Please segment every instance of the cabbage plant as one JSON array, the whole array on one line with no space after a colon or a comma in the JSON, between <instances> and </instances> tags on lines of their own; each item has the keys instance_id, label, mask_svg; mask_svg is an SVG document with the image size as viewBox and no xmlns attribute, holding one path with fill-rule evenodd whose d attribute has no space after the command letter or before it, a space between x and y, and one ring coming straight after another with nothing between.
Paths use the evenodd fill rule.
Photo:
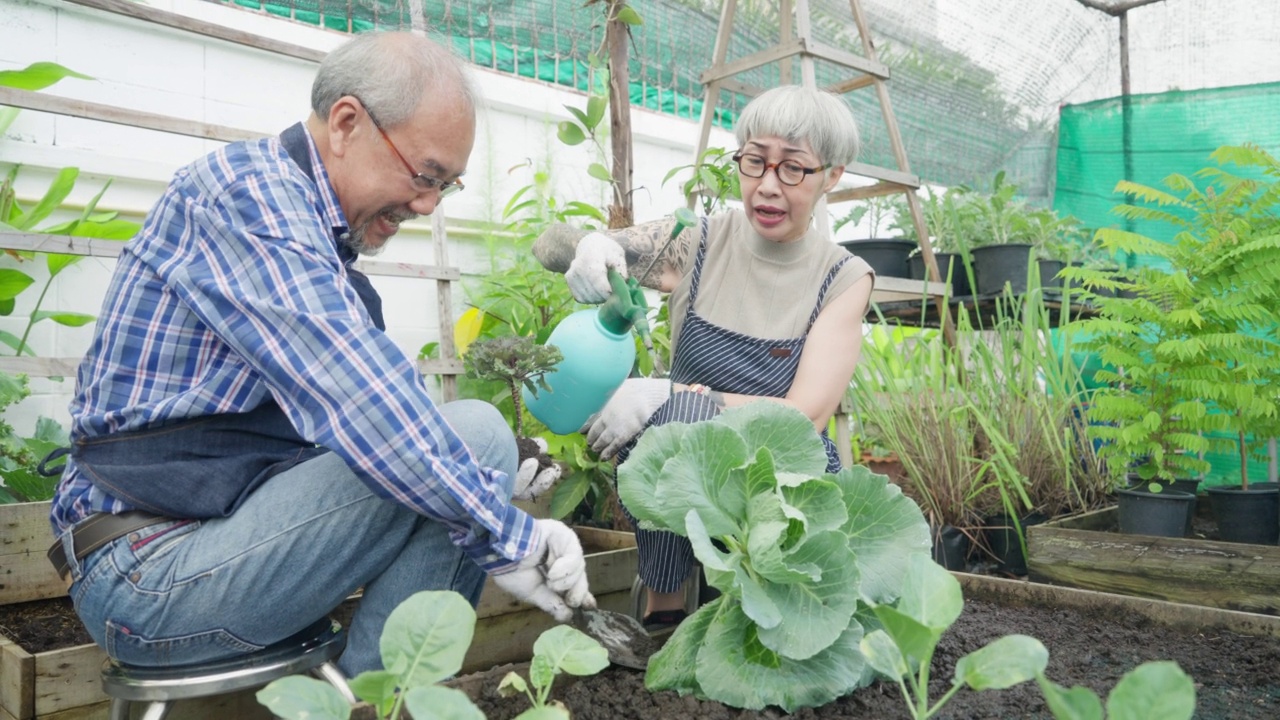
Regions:
<instances>
[{"instance_id":1,"label":"cabbage plant","mask_svg":"<svg viewBox=\"0 0 1280 720\"><path fill-rule=\"evenodd\" d=\"M794 408L766 401L726 410L714 420L692 424L671 424L648 429L618 472L619 496L644 528L667 530L688 537L710 583L722 593L683 622L649 663L645 681L650 690L668 689L753 710L776 704L788 711L821 705L869 683L875 675L859 648L863 636L880 625L869 607L894 602L901 593L909 557L929 552L929 528L918 506L885 478L857 465L834 475L825 473L826 454L810 420Z\"/></svg>"}]
</instances>

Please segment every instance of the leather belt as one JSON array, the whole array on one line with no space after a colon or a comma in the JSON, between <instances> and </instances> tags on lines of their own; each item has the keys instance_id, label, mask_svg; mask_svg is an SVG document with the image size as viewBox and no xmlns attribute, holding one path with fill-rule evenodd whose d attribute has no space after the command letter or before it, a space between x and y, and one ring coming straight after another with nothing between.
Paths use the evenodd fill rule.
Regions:
<instances>
[{"instance_id":1,"label":"leather belt","mask_svg":"<svg viewBox=\"0 0 1280 720\"><path fill-rule=\"evenodd\" d=\"M71 530L76 560L81 560L94 551L114 540L129 533L158 523L171 521L174 519L142 511L130 511L119 514L96 513L79 523ZM47 556L60 577L65 581L70 571L70 566L60 538L52 544L47 552Z\"/></svg>"}]
</instances>

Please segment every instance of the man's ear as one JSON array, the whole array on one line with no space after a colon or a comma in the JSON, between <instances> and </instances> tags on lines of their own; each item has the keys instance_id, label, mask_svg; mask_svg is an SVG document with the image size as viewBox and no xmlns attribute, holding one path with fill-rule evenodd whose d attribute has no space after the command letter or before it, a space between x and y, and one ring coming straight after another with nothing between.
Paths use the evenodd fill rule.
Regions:
<instances>
[{"instance_id":1,"label":"man's ear","mask_svg":"<svg viewBox=\"0 0 1280 720\"><path fill-rule=\"evenodd\" d=\"M845 166L836 166L827 171L827 179L823 191L825 193L832 190L844 173Z\"/></svg>"},{"instance_id":2,"label":"man's ear","mask_svg":"<svg viewBox=\"0 0 1280 720\"><path fill-rule=\"evenodd\" d=\"M327 120L326 126L329 137L329 147L335 156L342 157L360 135L362 128L361 118L367 113L355 98L351 96L343 96L331 107Z\"/></svg>"}]
</instances>

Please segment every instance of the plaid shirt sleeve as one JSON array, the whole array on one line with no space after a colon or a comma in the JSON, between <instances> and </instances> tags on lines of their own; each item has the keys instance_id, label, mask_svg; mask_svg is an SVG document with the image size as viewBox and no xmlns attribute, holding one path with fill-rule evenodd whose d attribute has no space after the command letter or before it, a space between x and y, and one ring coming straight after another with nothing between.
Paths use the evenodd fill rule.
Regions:
<instances>
[{"instance_id":1,"label":"plaid shirt sleeve","mask_svg":"<svg viewBox=\"0 0 1280 720\"><path fill-rule=\"evenodd\" d=\"M370 325L333 249L333 241L315 211L314 192L298 179L256 172L218 184L219 192L209 200L187 202L182 212L167 216L181 228L155 228L158 241L136 244L135 253L231 353L263 381L303 437L337 453L373 491L447 525L455 542L488 572L502 571L527 554L536 543L533 519L498 496L497 472L481 467L435 408L414 365L385 334Z\"/></svg>"}]
</instances>

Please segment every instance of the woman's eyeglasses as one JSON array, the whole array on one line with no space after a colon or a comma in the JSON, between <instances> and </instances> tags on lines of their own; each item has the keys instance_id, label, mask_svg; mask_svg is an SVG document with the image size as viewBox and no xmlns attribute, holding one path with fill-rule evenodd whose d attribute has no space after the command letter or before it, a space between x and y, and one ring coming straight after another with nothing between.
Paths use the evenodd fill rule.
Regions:
<instances>
[{"instance_id":1,"label":"woman's eyeglasses","mask_svg":"<svg viewBox=\"0 0 1280 720\"><path fill-rule=\"evenodd\" d=\"M739 153L731 157L737 164L742 175L752 178L762 178L770 169L774 170L780 182L789 186L798 186L809 176L829 168L825 165L812 168L808 168L793 160L787 160L777 163L768 163L765 158L759 155L748 153Z\"/></svg>"}]
</instances>

